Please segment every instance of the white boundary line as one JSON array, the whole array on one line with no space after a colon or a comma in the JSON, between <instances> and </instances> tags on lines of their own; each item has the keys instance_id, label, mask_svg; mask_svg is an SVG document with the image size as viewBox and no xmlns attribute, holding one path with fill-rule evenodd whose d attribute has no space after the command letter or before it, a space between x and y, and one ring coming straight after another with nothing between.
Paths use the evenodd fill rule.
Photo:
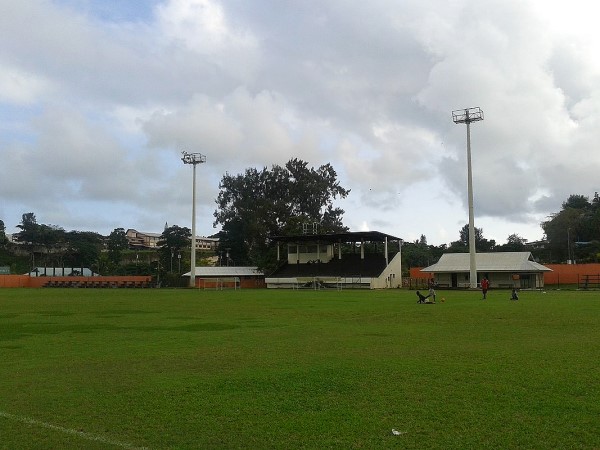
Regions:
<instances>
[{"instance_id":1,"label":"white boundary line","mask_svg":"<svg viewBox=\"0 0 600 450\"><path fill-rule=\"evenodd\" d=\"M146 447L138 447L127 443L114 440L98 435L47 423L32 418L11 414L0 410L0 417L23 423L56 431L63 432L61 433L77 436L89 441L94 441L115 446L118 447L129 450L150 450Z\"/></svg>"}]
</instances>

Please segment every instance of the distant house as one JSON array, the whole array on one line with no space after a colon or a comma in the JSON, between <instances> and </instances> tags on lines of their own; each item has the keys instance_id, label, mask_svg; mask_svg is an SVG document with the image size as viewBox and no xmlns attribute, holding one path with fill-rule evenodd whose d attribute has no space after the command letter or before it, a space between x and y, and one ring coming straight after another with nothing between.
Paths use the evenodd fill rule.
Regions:
<instances>
[{"instance_id":1,"label":"distant house","mask_svg":"<svg viewBox=\"0 0 600 450\"><path fill-rule=\"evenodd\" d=\"M160 241L161 233L157 233L141 232L134 229L128 229L126 232L126 236L130 247L143 249L156 248L159 241Z\"/></svg>"},{"instance_id":2,"label":"distant house","mask_svg":"<svg viewBox=\"0 0 600 450\"><path fill-rule=\"evenodd\" d=\"M134 229L129 229L126 231L126 235L130 248L147 249L153 249L158 247L158 243L161 239L162 233L141 232ZM196 243L196 250L205 251L214 251L218 245L219 239L217 238L213 238L200 236L196 236L195 245Z\"/></svg>"},{"instance_id":3,"label":"distant house","mask_svg":"<svg viewBox=\"0 0 600 450\"><path fill-rule=\"evenodd\" d=\"M195 281L196 287L208 289L233 288L265 288L265 277L263 272L259 271L257 267L234 266L219 266L215 267L209 266L204 266L200 267L195 267ZM191 270L181 276L189 278L191 274Z\"/></svg>"},{"instance_id":4,"label":"distant house","mask_svg":"<svg viewBox=\"0 0 600 450\"><path fill-rule=\"evenodd\" d=\"M495 253L476 253L477 283L485 276L490 282L490 288L542 288L544 284L544 273L552 270L534 261L531 252L499 252ZM435 281L438 285L456 288L470 287L470 253L445 253L437 263L423 269L420 271L433 274Z\"/></svg>"}]
</instances>

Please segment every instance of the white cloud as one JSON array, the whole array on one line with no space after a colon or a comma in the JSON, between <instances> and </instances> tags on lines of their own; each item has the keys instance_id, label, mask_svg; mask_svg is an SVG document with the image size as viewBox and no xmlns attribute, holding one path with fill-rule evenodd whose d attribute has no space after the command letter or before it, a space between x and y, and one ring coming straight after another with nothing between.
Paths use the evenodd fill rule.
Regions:
<instances>
[{"instance_id":1,"label":"white cloud","mask_svg":"<svg viewBox=\"0 0 600 450\"><path fill-rule=\"evenodd\" d=\"M221 4L215 0L171 0L156 8L157 22L160 33L167 42L176 46L181 45L191 52L190 58L201 57L208 57L209 61L221 69L236 76L248 80L256 67L259 58L257 38L240 24L234 27L229 21Z\"/></svg>"},{"instance_id":2,"label":"white cloud","mask_svg":"<svg viewBox=\"0 0 600 450\"><path fill-rule=\"evenodd\" d=\"M138 17L130 6L123 15L109 13L100 0L86 2L35 0L0 3L0 150L4 157L0 172L0 191L7 225L17 222L23 212L34 211L40 221L107 232L117 226L159 230L165 223L189 223L190 171L178 159L181 150L206 153L199 190L202 234L210 234L219 178L226 172L240 172L249 166L269 166L297 156L316 166L331 161L343 186L353 191L348 199L339 202L353 230L367 226L404 237L426 235L430 244L454 241L466 219L465 126L452 124L451 110L479 105L485 112L485 120L472 125L476 225L500 241L513 232L532 240L542 237L538 222L553 211L572 193L594 194L600 158L595 146L600 137L600 35L594 22L598 7L587 1L495 0L426 0L354 2L325 1L287 2L260 0L252 4L230 0L164 0L145 5Z\"/></svg>"},{"instance_id":3,"label":"white cloud","mask_svg":"<svg viewBox=\"0 0 600 450\"><path fill-rule=\"evenodd\" d=\"M269 166L276 163L282 164L301 153L306 157L316 156L316 144L306 126L293 119L293 113L281 96L268 92L262 92L252 97L245 88L239 88L222 98L222 102L216 103L202 94L194 96L189 103L174 111L156 111L143 125L150 146L161 148L172 148L211 154L211 164L224 169L231 167L241 168L248 164Z\"/></svg>"},{"instance_id":4,"label":"white cloud","mask_svg":"<svg viewBox=\"0 0 600 450\"><path fill-rule=\"evenodd\" d=\"M20 105L28 105L33 103L46 96L46 92L51 89L50 83L42 77L40 77L32 73L28 73L17 68L13 68L6 66L0 67L0 102L10 103Z\"/></svg>"}]
</instances>

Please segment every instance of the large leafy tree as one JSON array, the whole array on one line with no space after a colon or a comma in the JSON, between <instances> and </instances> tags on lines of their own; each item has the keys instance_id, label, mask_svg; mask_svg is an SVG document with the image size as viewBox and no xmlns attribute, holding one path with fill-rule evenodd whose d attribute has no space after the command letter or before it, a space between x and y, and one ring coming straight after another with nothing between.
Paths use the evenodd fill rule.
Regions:
<instances>
[{"instance_id":1,"label":"large leafy tree","mask_svg":"<svg viewBox=\"0 0 600 450\"><path fill-rule=\"evenodd\" d=\"M600 248L600 199L596 193L591 203L586 196L573 194L563 203L561 211L551 215L548 220L541 224L546 237L549 256L549 260L558 262L570 259L575 259L579 261L597 261Z\"/></svg>"},{"instance_id":2,"label":"large leafy tree","mask_svg":"<svg viewBox=\"0 0 600 450\"><path fill-rule=\"evenodd\" d=\"M41 264L45 266L57 266L61 264L65 252L68 246L68 238L63 228L53 225L39 224L34 213L24 213L21 222L17 227L21 230L16 236L17 241L21 242L30 252L32 260L32 267Z\"/></svg>"},{"instance_id":3,"label":"large leafy tree","mask_svg":"<svg viewBox=\"0 0 600 450\"><path fill-rule=\"evenodd\" d=\"M507 243L496 247L496 251L514 252L518 252L526 250L527 239L523 238L514 232L513 234L509 235L507 239Z\"/></svg>"},{"instance_id":4,"label":"large leafy tree","mask_svg":"<svg viewBox=\"0 0 600 450\"><path fill-rule=\"evenodd\" d=\"M108 250L108 259L112 264L117 265L121 262L122 258L123 252L128 249L128 241L127 237L126 232L123 228L115 228L110 234L108 238L107 246Z\"/></svg>"},{"instance_id":5,"label":"large leafy tree","mask_svg":"<svg viewBox=\"0 0 600 450\"><path fill-rule=\"evenodd\" d=\"M337 173L329 163L316 168L309 167L307 162L294 158L287 162L284 166L274 165L270 170L265 167L261 170L249 168L242 174L235 175L225 174L220 182L215 215L215 225L221 225L220 242L220 252L226 251L236 265L251 264L266 267L272 263L273 257L269 252L268 237L274 235L299 233L303 223L318 223L322 232L346 230L342 222L343 210L334 206L334 199L344 198L351 192L341 187L337 179Z\"/></svg>"},{"instance_id":6,"label":"large leafy tree","mask_svg":"<svg viewBox=\"0 0 600 450\"><path fill-rule=\"evenodd\" d=\"M34 213L23 213L21 221L17 226L20 230L15 236L16 240L22 244L28 251L31 257L31 268L34 268L36 264L35 259L35 250L40 244L40 227Z\"/></svg>"},{"instance_id":7,"label":"large leafy tree","mask_svg":"<svg viewBox=\"0 0 600 450\"><path fill-rule=\"evenodd\" d=\"M427 240L425 235L421 235L420 239L416 240L413 242L404 242L402 246L402 258L403 268L409 269L412 267L425 267L437 262L441 256L447 249L445 244L438 246L428 245Z\"/></svg>"},{"instance_id":8,"label":"large leafy tree","mask_svg":"<svg viewBox=\"0 0 600 450\"><path fill-rule=\"evenodd\" d=\"M5 223L4 225L4 221L0 220L0 246L2 246L6 245L7 241Z\"/></svg>"},{"instance_id":9,"label":"large leafy tree","mask_svg":"<svg viewBox=\"0 0 600 450\"><path fill-rule=\"evenodd\" d=\"M469 225L465 224L460 230L459 233L460 239L451 243L447 251L456 253L461 252L469 252ZM475 246L478 252L489 252L494 250L496 245L495 239L489 240L483 237L483 229L475 227Z\"/></svg>"},{"instance_id":10,"label":"large leafy tree","mask_svg":"<svg viewBox=\"0 0 600 450\"><path fill-rule=\"evenodd\" d=\"M98 266L100 254L102 247L102 236L95 232L75 231L69 231L66 235L69 251L68 259L67 263L73 267L89 267L98 270Z\"/></svg>"},{"instance_id":11,"label":"large leafy tree","mask_svg":"<svg viewBox=\"0 0 600 450\"><path fill-rule=\"evenodd\" d=\"M191 233L190 228L174 225L165 228L157 244L159 247L161 266L170 270L168 271L173 271L173 261L176 257L177 261L175 268L179 268L179 263L180 255L183 255L183 251L190 247Z\"/></svg>"},{"instance_id":12,"label":"large leafy tree","mask_svg":"<svg viewBox=\"0 0 600 450\"><path fill-rule=\"evenodd\" d=\"M34 246L39 240L39 226L36 217L34 213L23 213L21 222L16 226L21 230L16 236L16 240L24 244Z\"/></svg>"},{"instance_id":13,"label":"large leafy tree","mask_svg":"<svg viewBox=\"0 0 600 450\"><path fill-rule=\"evenodd\" d=\"M562 205L563 210L568 208L579 209L586 209L590 207L591 203L589 202L589 198L583 195L575 194L571 194L568 198Z\"/></svg>"}]
</instances>

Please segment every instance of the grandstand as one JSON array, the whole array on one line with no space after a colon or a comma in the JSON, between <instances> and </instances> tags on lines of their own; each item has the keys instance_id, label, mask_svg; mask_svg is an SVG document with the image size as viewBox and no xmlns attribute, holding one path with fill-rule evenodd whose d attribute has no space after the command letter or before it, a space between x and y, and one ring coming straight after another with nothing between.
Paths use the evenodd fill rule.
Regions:
<instances>
[{"instance_id":1,"label":"grandstand","mask_svg":"<svg viewBox=\"0 0 600 450\"><path fill-rule=\"evenodd\" d=\"M339 289L354 288L393 288L401 286L401 239L396 237L375 231L370 232L355 232L320 234L307 234L292 236L276 236L271 239L277 243L277 256L280 263L278 269L265 279L268 288L335 288ZM394 244L395 250L390 250L390 244ZM282 246L285 250L283 256L281 250Z\"/></svg>"}]
</instances>

